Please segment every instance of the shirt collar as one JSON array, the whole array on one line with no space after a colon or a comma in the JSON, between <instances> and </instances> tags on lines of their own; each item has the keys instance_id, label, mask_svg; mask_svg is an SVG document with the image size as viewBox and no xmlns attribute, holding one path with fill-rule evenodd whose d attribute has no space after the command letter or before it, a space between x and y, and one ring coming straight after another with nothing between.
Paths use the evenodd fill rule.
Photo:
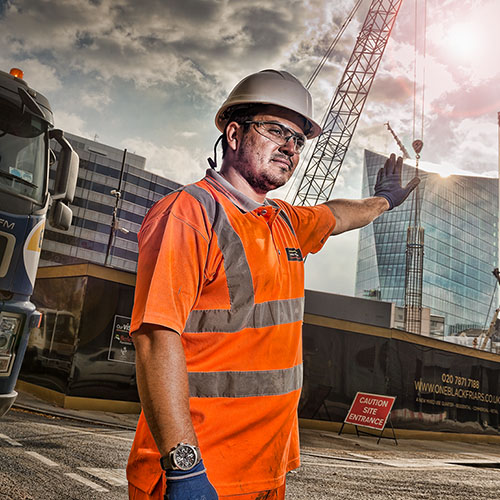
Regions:
<instances>
[{"instance_id":1,"label":"shirt collar","mask_svg":"<svg viewBox=\"0 0 500 500\"><path fill-rule=\"evenodd\" d=\"M243 194L233 186L226 179L213 169L207 169L206 177L210 184L220 191L225 192L226 196L229 193L231 199L242 211L249 212L265 205L269 205L267 198L264 204L261 204Z\"/></svg>"}]
</instances>

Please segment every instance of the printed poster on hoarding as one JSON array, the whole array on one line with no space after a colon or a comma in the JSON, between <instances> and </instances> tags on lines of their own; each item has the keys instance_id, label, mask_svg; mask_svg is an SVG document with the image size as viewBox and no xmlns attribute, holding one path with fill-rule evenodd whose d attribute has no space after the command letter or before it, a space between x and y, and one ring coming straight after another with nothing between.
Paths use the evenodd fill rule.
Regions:
<instances>
[{"instance_id":1,"label":"printed poster on hoarding","mask_svg":"<svg viewBox=\"0 0 500 500\"><path fill-rule=\"evenodd\" d=\"M130 333L130 324L131 318L118 315L115 315L113 325L109 350L108 355L108 360L116 362L135 364L135 350Z\"/></svg>"}]
</instances>

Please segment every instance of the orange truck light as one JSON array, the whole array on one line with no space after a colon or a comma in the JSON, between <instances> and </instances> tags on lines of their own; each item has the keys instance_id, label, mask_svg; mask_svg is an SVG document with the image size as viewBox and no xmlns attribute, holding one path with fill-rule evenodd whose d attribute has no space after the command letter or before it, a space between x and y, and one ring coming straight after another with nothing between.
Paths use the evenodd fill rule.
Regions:
<instances>
[{"instance_id":1,"label":"orange truck light","mask_svg":"<svg viewBox=\"0 0 500 500\"><path fill-rule=\"evenodd\" d=\"M22 70L18 68L13 68L10 70L10 74L15 77L18 78L23 79L24 74Z\"/></svg>"}]
</instances>

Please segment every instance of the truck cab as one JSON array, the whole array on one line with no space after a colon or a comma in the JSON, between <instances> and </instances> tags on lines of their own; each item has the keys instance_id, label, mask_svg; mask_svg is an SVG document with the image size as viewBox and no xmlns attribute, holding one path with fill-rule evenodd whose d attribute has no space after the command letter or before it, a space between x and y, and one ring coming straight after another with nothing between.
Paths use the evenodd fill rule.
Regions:
<instances>
[{"instance_id":1,"label":"truck cab","mask_svg":"<svg viewBox=\"0 0 500 500\"><path fill-rule=\"evenodd\" d=\"M0 416L7 412L18 395L14 389L25 352L30 330L39 325L41 315L30 300L33 290L40 255L47 215L52 226L64 230L70 229L72 212L68 205L73 200L78 173L78 157L61 131L54 129L53 116L48 100L41 94L28 86L19 70L11 70L11 74L0 71ZM50 139L55 139L62 147L58 162L53 192L49 193L49 168L55 157L50 148Z\"/></svg>"}]
</instances>

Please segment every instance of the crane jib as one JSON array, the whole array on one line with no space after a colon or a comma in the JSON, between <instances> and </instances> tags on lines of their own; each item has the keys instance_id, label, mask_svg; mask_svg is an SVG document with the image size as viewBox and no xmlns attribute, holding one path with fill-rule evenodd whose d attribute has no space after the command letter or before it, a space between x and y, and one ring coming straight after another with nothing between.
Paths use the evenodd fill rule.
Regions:
<instances>
[{"instance_id":1,"label":"crane jib","mask_svg":"<svg viewBox=\"0 0 500 500\"><path fill-rule=\"evenodd\" d=\"M330 107L323 124L323 133L319 136L292 204L301 205L313 205L327 201L331 194L374 79L403 0L372 0L362 28Z\"/></svg>"}]
</instances>

